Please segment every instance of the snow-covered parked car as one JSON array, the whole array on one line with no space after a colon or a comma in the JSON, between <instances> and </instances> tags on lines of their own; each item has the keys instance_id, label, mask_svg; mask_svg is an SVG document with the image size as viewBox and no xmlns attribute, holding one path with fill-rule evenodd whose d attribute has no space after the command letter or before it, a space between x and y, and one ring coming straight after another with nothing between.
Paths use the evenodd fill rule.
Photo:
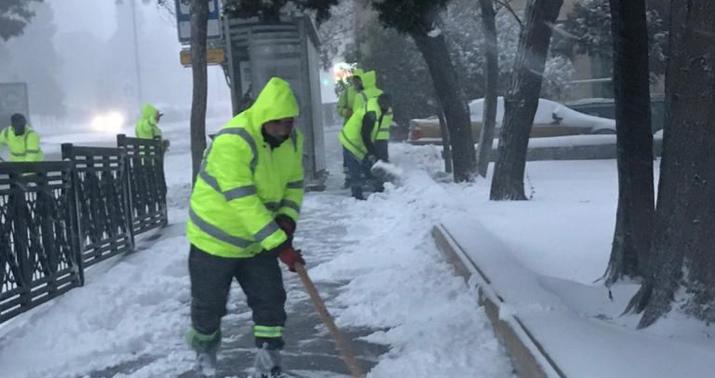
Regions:
<instances>
[{"instance_id":1,"label":"snow-covered parked car","mask_svg":"<svg viewBox=\"0 0 715 378\"><path fill-rule=\"evenodd\" d=\"M545 99L540 99L530 136L531 138L589 134L615 134L615 120L597 117L576 111L560 103ZM437 115L427 118L410 120L408 142L414 144L441 144L442 140ZM477 99L470 102L469 106L472 130L474 141L478 141L482 125L482 115L484 99ZM504 104L503 97L499 97L497 107L497 124L496 135L499 135L504 115Z\"/></svg>"}]
</instances>

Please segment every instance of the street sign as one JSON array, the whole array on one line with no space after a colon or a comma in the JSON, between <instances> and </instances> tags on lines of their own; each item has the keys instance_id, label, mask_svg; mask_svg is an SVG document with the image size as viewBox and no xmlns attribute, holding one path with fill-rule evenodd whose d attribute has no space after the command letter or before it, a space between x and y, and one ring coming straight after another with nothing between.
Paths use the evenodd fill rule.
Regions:
<instances>
[{"instance_id":1,"label":"street sign","mask_svg":"<svg viewBox=\"0 0 715 378\"><path fill-rule=\"evenodd\" d=\"M225 53L223 48L213 48L209 47L207 50L207 65L217 65L225 63ZM180 51L180 62L183 66L187 67L191 66L191 52L188 48Z\"/></svg>"},{"instance_id":2,"label":"street sign","mask_svg":"<svg viewBox=\"0 0 715 378\"><path fill-rule=\"evenodd\" d=\"M177 25L179 42L183 44L190 44L191 28L191 9L190 4L191 0L175 0ZM207 32L207 39L210 40L222 38L222 29L220 19L220 11L219 0L207 0L209 2Z\"/></svg>"}]
</instances>

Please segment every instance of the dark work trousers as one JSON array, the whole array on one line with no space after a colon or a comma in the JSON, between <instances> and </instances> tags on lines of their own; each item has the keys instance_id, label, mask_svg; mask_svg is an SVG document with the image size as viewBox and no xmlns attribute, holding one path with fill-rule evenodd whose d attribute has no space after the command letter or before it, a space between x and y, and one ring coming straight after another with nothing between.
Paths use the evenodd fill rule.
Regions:
<instances>
[{"instance_id":1,"label":"dark work trousers","mask_svg":"<svg viewBox=\"0 0 715 378\"><path fill-rule=\"evenodd\" d=\"M385 162L389 162L388 144L388 140L376 140L374 143L376 151L377 158Z\"/></svg>"},{"instance_id":2,"label":"dark work trousers","mask_svg":"<svg viewBox=\"0 0 715 378\"><path fill-rule=\"evenodd\" d=\"M349 186L350 179L349 172L348 161L350 158L350 153L347 149L343 148L342 147L343 152L342 157L343 155L343 171L345 175L345 182L346 186Z\"/></svg>"},{"instance_id":3,"label":"dark work trousers","mask_svg":"<svg viewBox=\"0 0 715 378\"><path fill-rule=\"evenodd\" d=\"M358 199L364 199L363 194L363 175L364 167L363 162L358 160L353 154L349 152L344 155L347 165L348 170L348 174L352 196Z\"/></svg>"},{"instance_id":4,"label":"dark work trousers","mask_svg":"<svg viewBox=\"0 0 715 378\"><path fill-rule=\"evenodd\" d=\"M285 326L286 314L284 307L286 300L286 294L283 284L282 273L275 253L263 252L252 258L225 258L211 255L192 245L190 250L189 267L192 300L191 309L192 326L198 332L204 334L212 334L220 329L221 319L226 313L226 307L230 286L235 277L247 298L247 304L251 308L254 324L258 326ZM256 338L256 346L260 347L266 342L269 349L281 349L284 344L282 337L278 338Z\"/></svg>"}]
</instances>

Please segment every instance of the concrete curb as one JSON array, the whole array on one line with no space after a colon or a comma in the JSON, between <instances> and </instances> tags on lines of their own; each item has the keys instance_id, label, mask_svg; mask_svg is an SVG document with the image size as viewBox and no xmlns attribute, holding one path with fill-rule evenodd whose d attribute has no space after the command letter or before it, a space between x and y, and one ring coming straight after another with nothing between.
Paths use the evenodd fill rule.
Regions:
<instances>
[{"instance_id":1,"label":"concrete curb","mask_svg":"<svg viewBox=\"0 0 715 378\"><path fill-rule=\"evenodd\" d=\"M433 228L432 234L437 246L453 266L459 275L463 276L465 280L476 283L478 287L479 303L485 307L486 314L490 320L495 333L507 350L519 376L523 378L566 378L566 376L553 359L546 353L541 345L516 315L505 313L500 313L500 309L506 304L504 300L492 286L490 280L474 260L470 258L443 225L439 224Z\"/></svg>"}]
</instances>

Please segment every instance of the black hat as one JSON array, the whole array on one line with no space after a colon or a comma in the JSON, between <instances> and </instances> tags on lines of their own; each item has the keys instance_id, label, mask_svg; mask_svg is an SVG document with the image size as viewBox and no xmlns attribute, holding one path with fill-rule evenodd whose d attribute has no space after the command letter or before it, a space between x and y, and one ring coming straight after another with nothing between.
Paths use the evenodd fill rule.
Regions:
<instances>
[{"instance_id":1,"label":"black hat","mask_svg":"<svg viewBox=\"0 0 715 378\"><path fill-rule=\"evenodd\" d=\"M20 113L16 113L11 116L11 125L15 127L20 127L25 126L27 122L25 117L21 114Z\"/></svg>"}]
</instances>

